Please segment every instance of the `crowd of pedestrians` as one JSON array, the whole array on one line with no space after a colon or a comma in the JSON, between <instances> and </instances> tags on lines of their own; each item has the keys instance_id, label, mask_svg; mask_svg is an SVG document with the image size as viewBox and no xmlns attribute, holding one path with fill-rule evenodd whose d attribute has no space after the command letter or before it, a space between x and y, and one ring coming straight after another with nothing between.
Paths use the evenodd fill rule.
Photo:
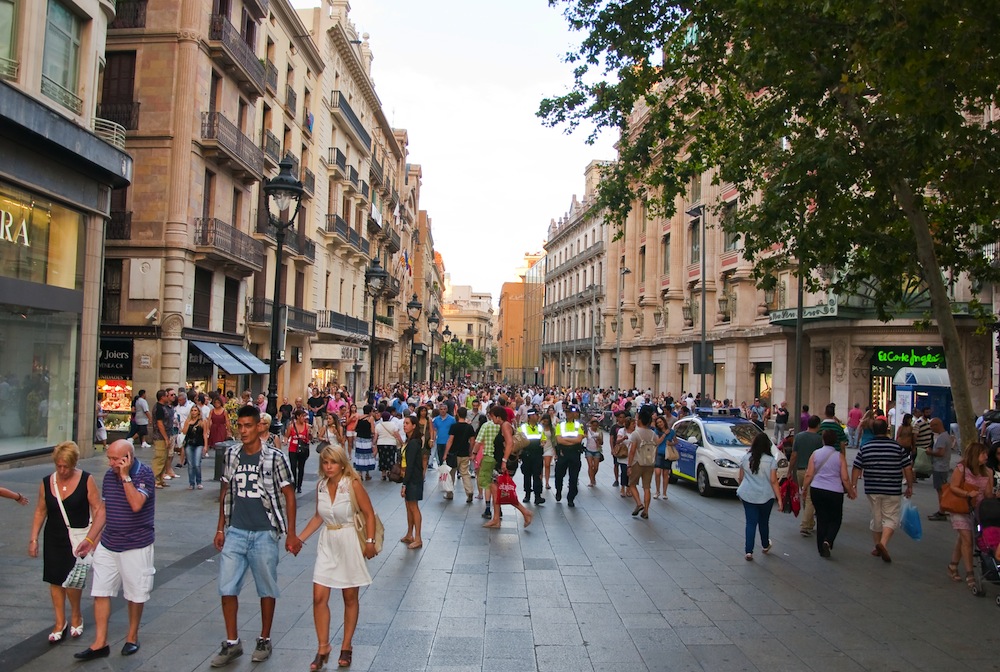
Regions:
<instances>
[{"instance_id":1,"label":"crowd of pedestrians","mask_svg":"<svg viewBox=\"0 0 1000 672\"><path fill-rule=\"evenodd\" d=\"M930 458L934 488L969 500L972 506L1000 494L1000 423L981 422L980 441L969 444L956 469L951 469L953 442L938 419L921 409L916 421L906 413L893 437L893 415L855 405L842 425L831 403L819 418L806 405L793 429L787 405L740 404L633 391L629 393L492 386L376 389L360 408L345 389L311 390L291 403L286 397L272 420L261 395L222 396L158 390L152 409L140 390L128 438L107 445L108 468L99 494L95 478L75 466L80 452L72 441L58 445L53 453L55 471L41 482L27 552L43 558L43 581L49 584L55 623L48 640L54 644L84 635L79 565L93 566L94 639L76 658L83 661L108 656L109 598L122 592L128 604L128 630L121 654L128 657L140 649L139 624L153 585L154 510L157 489L168 487L175 457L188 471L189 490L202 489L201 462L213 447L224 450L218 521L213 543L220 553L218 587L226 636L210 665L222 668L245 652L239 630L239 595L249 572L260 600L261 629L253 644L252 661L261 662L271 657L271 630L280 591L277 571L280 545L294 555L318 532L312 597L318 650L310 670L321 670L333 653L329 601L332 589L341 590L345 614L338 666L349 667L359 612L359 588L372 582L366 564L382 545L380 525L364 484L378 479L398 482L408 526L400 541L413 551L423 547L421 506L427 478L437 478L448 501L461 481L466 505L481 501L485 528L501 527L504 504L520 514L526 529L553 489L555 502L576 507L583 468L586 487L595 489L601 464L610 457L618 492L634 506L630 515L647 520L653 500L667 501L667 487L678 452L673 423L704 406L735 409L760 429L740 461L737 493L745 512L744 556L752 561L758 538L764 555L772 550L770 515L787 504L771 445L778 444L789 458L789 476L801 489L800 535L814 538L819 556L831 558L843 519L844 499L856 499L860 478L871 513L872 555L891 563L890 540L900 525L901 497L910 498L916 478L915 457L922 449ZM930 520L949 520L958 534L947 569L951 579L972 581L973 515L938 510ZM305 526L298 526L296 494L302 492L312 450L318 454L316 500ZM151 466L136 458L136 448L152 448ZM25 495L0 488L0 495L27 505ZM513 477L521 469L523 498L517 497Z\"/></svg>"}]
</instances>

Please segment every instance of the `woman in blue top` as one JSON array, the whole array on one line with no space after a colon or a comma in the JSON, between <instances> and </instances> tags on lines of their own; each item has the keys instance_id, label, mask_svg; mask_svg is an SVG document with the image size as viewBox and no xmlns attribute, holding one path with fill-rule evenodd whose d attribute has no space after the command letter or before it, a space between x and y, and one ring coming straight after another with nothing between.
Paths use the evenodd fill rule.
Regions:
<instances>
[{"instance_id":1,"label":"woman in blue top","mask_svg":"<svg viewBox=\"0 0 1000 672\"><path fill-rule=\"evenodd\" d=\"M776 499L779 509L783 506L776 473L777 464L771 453L772 444L767 435L760 431L753 442L750 451L741 459L737 493L744 505L746 520L745 545L745 560L753 561L754 539L755 533L758 527L764 554L768 553L772 547L769 535L769 518Z\"/></svg>"},{"instance_id":2,"label":"woman in blue top","mask_svg":"<svg viewBox=\"0 0 1000 672\"><path fill-rule=\"evenodd\" d=\"M824 558L830 557L833 544L841 526L844 494L853 500L856 496L856 491L852 485L848 475L846 456L840 452L837 432L833 430L825 430L822 435L824 445L810 456L803 482L803 493L808 492L816 511L816 540L819 553Z\"/></svg>"}]
</instances>

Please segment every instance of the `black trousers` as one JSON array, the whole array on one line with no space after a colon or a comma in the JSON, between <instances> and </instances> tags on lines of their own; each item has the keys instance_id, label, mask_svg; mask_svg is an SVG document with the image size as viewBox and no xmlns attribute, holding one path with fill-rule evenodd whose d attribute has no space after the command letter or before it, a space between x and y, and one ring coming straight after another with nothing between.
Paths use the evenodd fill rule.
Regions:
<instances>
[{"instance_id":1,"label":"black trousers","mask_svg":"<svg viewBox=\"0 0 1000 672\"><path fill-rule=\"evenodd\" d=\"M523 478L525 497L533 492L536 499L540 498L542 490L542 474L543 460L541 451L532 451L527 449L521 453L521 467Z\"/></svg>"},{"instance_id":2,"label":"black trousers","mask_svg":"<svg viewBox=\"0 0 1000 672\"><path fill-rule=\"evenodd\" d=\"M290 465L294 484L297 490L301 491L305 470L305 466L309 456L309 450L307 447L304 451L302 449L290 454Z\"/></svg>"},{"instance_id":3,"label":"black trousers","mask_svg":"<svg viewBox=\"0 0 1000 672\"><path fill-rule=\"evenodd\" d=\"M816 541L818 550L822 550L823 542L828 542L832 549L837 535L841 526L842 520L844 494L827 490L811 487L810 494L816 515Z\"/></svg>"},{"instance_id":4,"label":"black trousers","mask_svg":"<svg viewBox=\"0 0 1000 672\"><path fill-rule=\"evenodd\" d=\"M581 468L581 454L577 451L565 451L557 456L555 471L556 489L557 494L562 493L563 480L568 471L569 479L567 496L568 502L573 502L578 492L578 485L579 475Z\"/></svg>"}]
</instances>

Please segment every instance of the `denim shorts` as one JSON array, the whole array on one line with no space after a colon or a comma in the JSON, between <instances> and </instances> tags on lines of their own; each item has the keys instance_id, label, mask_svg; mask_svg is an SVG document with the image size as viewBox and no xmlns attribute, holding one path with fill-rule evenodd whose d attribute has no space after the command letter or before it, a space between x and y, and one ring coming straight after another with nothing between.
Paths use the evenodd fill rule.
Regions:
<instances>
[{"instance_id":1,"label":"denim shorts","mask_svg":"<svg viewBox=\"0 0 1000 672\"><path fill-rule=\"evenodd\" d=\"M248 568L252 572L259 598L276 598L281 595L277 580L278 546L279 535L275 530L249 531L230 527L226 529L224 547L220 555L219 574L219 595L224 596L238 596L241 591Z\"/></svg>"}]
</instances>

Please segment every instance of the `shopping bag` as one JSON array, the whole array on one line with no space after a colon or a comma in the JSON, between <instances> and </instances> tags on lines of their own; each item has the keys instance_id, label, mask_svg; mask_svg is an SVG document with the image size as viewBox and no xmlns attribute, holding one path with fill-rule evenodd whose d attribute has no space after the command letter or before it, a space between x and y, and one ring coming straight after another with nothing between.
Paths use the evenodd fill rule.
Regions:
<instances>
[{"instance_id":1,"label":"shopping bag","mask_svg":"<svg viewBox=\"0 0 1000 672\"><path fill-rule=\"evenodd\" d=\"M795 479L790 477L786 477L779 482L779 487L782 497L782 513L792 513L796 518L801 510L801 504L799 488Z\"/></svg>"},{"instance_id":2,"label":"shopping bag","mask_svg":"<svg viewBox=\"0 0 1000 672\"><path fill-rule=\"evenodd\" d=\"M917 506L911 502L909 498L903 498L901 518L901 524L904 531L908 536L915 540L920 540L922 537L922 524Z\"/></svg>"},{"instance_id":3,"label":"shopping bag","mask_svg":"<svg viewBox=\"0 0 1000 672\"><path fill-rule=\"evenodd\" d=\"M439 484L442 492L446 493L450 493L454 492L454 484L451 478L451 468L446 465L442 465L437 468Z\"/></svg>"},{"instance_id":4,"label":"shopping bag","mask_svg":"<svg viewBox=\"0 0 1000 672\"><path fill-rule=\"evenodd\" d=\"M506 473L501 473L498 477L497 481L499 501L500 505L508 504L513 505L517 503L516 485L510 475Z\"/></svg>"}]
</instances>

